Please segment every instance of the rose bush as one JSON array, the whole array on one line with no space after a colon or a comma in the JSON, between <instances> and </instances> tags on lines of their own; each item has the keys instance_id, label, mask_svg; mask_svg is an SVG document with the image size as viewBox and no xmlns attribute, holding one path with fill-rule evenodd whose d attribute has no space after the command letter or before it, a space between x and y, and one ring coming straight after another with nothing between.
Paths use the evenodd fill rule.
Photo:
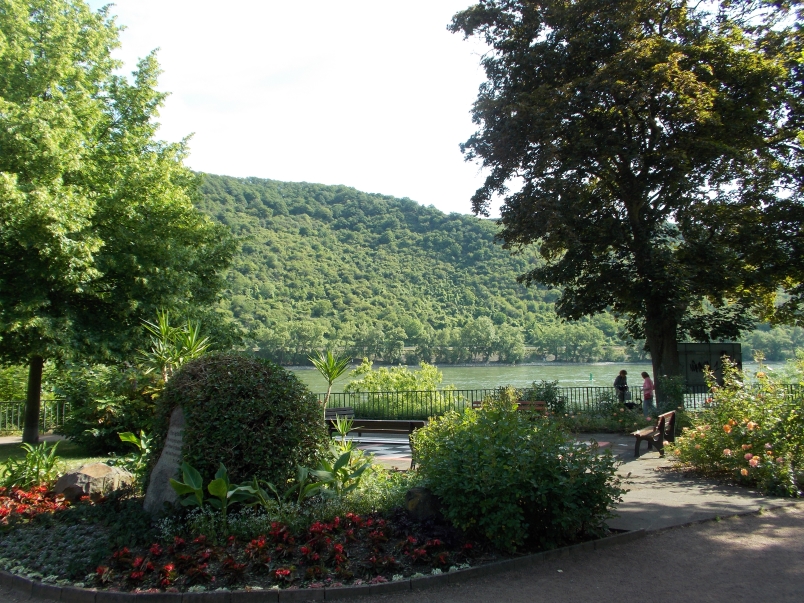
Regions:
<instances>
[{"instance_id":1,"label":"rose bush","mask_svg":"<svg viewBox=\"0 0 804 603\"><path fill-rule=\"evenodd\" d=\"M758 371L750 384L746 375L730 364L724 367L724 382L722 386L711 385L712 393L706 408L693 419L693 426L684 429L671 450L680 464L703 473L719 477L729 477L746 486L756 487L769 494L797 497L801 495L804 464L804 416L801 397L768 371Z\"/></svg>"}]
</instances>

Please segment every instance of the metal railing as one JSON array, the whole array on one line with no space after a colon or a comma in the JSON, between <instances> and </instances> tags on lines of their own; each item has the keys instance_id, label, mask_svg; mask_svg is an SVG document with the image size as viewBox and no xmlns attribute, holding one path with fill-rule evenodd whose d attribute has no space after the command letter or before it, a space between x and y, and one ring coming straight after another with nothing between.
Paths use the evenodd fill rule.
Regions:
<instances>
[{"instance_id":1,"label":"metal railing","mask_svg":"<svg viewBox=\"0 0 804 603\"><path fill-rule=\"evenodd\" d=\"M329 407L354 407L356 418L369 419L397 419L416 420L441 415L450 410L460 411L495 393L497 389L477 389L473 390L455 390L388 392L334 393L330 394ZM594 412L619 400L617 389L610 387L557 387L556 399L560 401L565 412ZM711 395L709 388L703 386L688 386L684 396L685 409L695 411L704 408ZM785 385L786 394L793 400L804 398L804 388L794 384ZM642 399L642 386L636 386L629 389L631 396L630 402L639 405ZM326 393L315 394L321 403L325 399ZM521 392L527 397L527 388L521 388Z\"/></svg>"},{"instance_id":2,"label":"metal railing","mask_svg":"<svg viewBox=\"0 0 804 603\"><path fill-rule=\"evenodd\" d=\"M42 399L39 420L39 427L41 431L46 432L64 424L65 417L69 410L69 403L62 399ZM23 430L25 409L25 401L12 400L14 401L0 401L0 433L18 432Z\"/></svg>"}]
</instances>

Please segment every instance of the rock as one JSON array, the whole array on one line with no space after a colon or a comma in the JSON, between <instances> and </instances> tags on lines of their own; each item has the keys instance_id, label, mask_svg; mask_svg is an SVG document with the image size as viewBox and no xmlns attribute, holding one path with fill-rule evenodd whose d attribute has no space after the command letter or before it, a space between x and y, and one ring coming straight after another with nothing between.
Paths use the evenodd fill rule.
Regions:
<instances>
[{"instance_id":1,"label":"rock","mask_svg":"<svg viewBox=\"0 0 804 603\"><path fill-rule=\"evenodd\" d=\"M64 494L65 498L70 501L78 500L82 495L87 495L93 500L97 500L116 490L132 484L134 480L133 475L124 469L107 465L103 463L95 463L80 467L67 473L60 477L54 488L55 494Z\"/></svg>"},{"instance_id":2,"label":"rock","mask_svg":"<svg viewBox=\"0 0 804 603\"><path fill-rule=\"evenodd\" d=\"M441 511L441 502L436 495L432 493L429 489L421 487L413 487L405 494L405 507L411 517L417 521L422 522L428 519L435 519L439 520L443 518Z\"/></svg>"},{"instance_id":3,"label":"rock","mask_svg":"<svg viewBox=\"0 0 804 603\"><path fill-rule=\"evenodd\" d=\"M178 476L182 460L181 454L184 425L184 416L181 408L177 407L171 414L167 436L158 460L150 476L143 507L146 511L152 514L157 514L163 510L165 503L172 505L176 503L178 497L175 491L170 485L169 480Z\"/></svg>"}]
</instances>

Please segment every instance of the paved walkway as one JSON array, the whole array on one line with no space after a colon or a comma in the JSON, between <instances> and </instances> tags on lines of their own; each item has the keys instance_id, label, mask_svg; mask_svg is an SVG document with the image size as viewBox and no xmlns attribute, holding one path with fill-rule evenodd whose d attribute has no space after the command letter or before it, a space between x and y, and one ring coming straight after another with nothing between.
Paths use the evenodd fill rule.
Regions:
<instances>
[{"instance_id":1,"label":"paved walkway","mask_svg":"<svg viewBox=\"0 0 804 603\"><path fill-rule=\"evenodd\" d=\"M617 511L619 516L608 523L613 528L629 530L648 529L647 537L622 545L533 563L530 567L427 591L360 599L403 603L548 602L555 603L574 602L620 603L624 600L659 599L664 603L724 602L804 602L804 502L766 497L739 487L732 487L672 471L669 462L654 452L633 459L633 437L600 434L587 437L612 450L622 462L618 472L626 479L628 491ZM406 440L378 442L360 441L359 446L375 453L383 464L405 468L410 461ZM37 601L0 588L0 603Z\"/></svg>"}]
</instances>

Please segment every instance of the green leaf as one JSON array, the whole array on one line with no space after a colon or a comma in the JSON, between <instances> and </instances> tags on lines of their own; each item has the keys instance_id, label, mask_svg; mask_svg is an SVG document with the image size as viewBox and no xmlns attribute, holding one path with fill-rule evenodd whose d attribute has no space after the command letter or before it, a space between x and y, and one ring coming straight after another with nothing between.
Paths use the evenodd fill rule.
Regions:
<instances>
[{"instance_id":1,"label":"green leaf","mask_svg":"<svg viewBox=\"0 0 804 603\"><path fill-rule=\"evenodd\" d=\"M352 455L352 451L351 450L342 454L338 459L332 469L333 472L336 473L342 468L348 464L350 460Z\"/></svg>"},{"instance_id":2,"label":"green leaf","mask_svg":"<svg viewBox=\"0 0 804 603\"><path fill-rule=\"evenodd\" d=\"M228 489L226 481L221 478L217 478L211 481L207 487L209 493L216 497L220 499L226 498L228 493Z\"/></svg>"},{"instance_id":3,"label":"green leaf","mask_svg":"<svg viewBox=\"0 0 804 603\"><path fill-rule=\"evenodd\" d=\"M184 482L196 490L202 489L203 485L202 477L198 471L187 463L183 461L182 466L181 465Z\"/></svg>"},{"instance_id":4,"label":"green leaf","mask_svg":"<svg viewBox=\"0 0 804 603\"><path fill-rule=\"evenodd\" d=\"M136 435L131 432L123 432L118 434L119 439L124 442L128 442L136 445L140 448L140 439Z\"/></svg>"},{"instance_id":5,"label":"green leaf","mask_svg":"<svg viewBox=\"0 0 804 603\"><path fill-rule=\"evenodd\" d=\"M178 495L189 494L195 495L196 489L183 483L171 478L169 482L171 486L176 492Z\"/></svg>"}]
</instances>

